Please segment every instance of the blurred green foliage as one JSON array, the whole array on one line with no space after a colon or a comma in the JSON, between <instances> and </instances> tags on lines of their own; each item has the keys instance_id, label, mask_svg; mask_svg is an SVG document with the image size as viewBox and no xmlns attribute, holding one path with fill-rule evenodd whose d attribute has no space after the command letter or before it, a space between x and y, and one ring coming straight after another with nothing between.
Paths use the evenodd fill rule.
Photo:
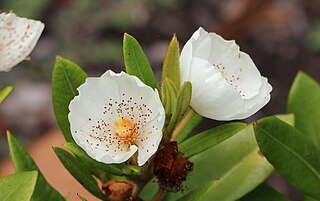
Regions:
<instances>
[{"instance_id":1,"label":"blurred green foliage","mask_svg":"<svg viewBox=\"0 0 320 201\"><path fill-rule=\"evenodd\" d=\"M320 52L320 23L315 23L317 24L312 25L310 30L306 38L306 44L309 49L314 52Z\"/></svg>"},{"instance_id":2,"label":"blurred green foliage","mask_svg":"<svg viewBox=\"0 0 320 201\"><path fill-rule=\"evenodd\" d=\"M45 24L45 30L39 41L37 46L31 55L33 62L22 62L23 68L15 69L10 73L10 79L0 74L0 78L4 84L11 84L11 81L22 77L32 80L49 82L54 62L55 55L60 55L66 58L76 61L87 70L92 72L103 72L109 68L118 68L117 71L124 69L122 50L122 41L123 33L147 27L149 22L152 17L150 12L165 11L172 8L177 4L177 0L154 1L140 0L133 1L129 0L112 0L108 1L102 0L31 0L4 0L0 2L0 9L3 11L14 11L17 15L43 21Z\"/></svg>"},{"instance_id":3,"label":"blurred green foliage","mask_svg":"<svg viewBox=\"0 0 320 201\"><path fill-rule=\"evenodd\" d=\"M17 15L36 19L41 18L44 13L44 11L48 6L51 0L40 0L42 1L36 0L2 0L0 4L1 8L1 10L6 11L13 10Z\"/></svg>"}]
</instances>

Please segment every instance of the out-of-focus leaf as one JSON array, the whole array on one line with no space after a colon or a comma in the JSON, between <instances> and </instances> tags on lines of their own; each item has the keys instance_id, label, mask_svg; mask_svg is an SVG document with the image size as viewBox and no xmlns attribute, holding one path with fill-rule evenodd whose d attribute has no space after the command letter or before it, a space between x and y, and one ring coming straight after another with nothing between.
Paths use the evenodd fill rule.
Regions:
<instances>
[{"instance_id":1,"label":"out-of-focus leaf","mask_svg":"<svg viewBox=\"0 0 320 201\"><path fill-rule=\"evenodd\" d=\"M162 80L166 79L166 78L172 81L175 87L178 89L180 88L180 74L179 55L179 44L177 39L175 35L174 35L170 43L164 60L162 74Z\"/></svg>"},{"instance_id":2,"label":"out-of-focus leaf","mask_svg":"<svg viewBox=\"0 0 320 201\"><path fill-rule=\"evenodd\" d=\"M261 184L255 189L246 195L242 198L241 197L241 201L288 201L290 200L283 195L269 186L265 184Z\"/></svg>"},{"instance_id":3,"label":"out-of-focus leaf","mask_svg":"<svg viewBox=\"0 0 320 201\"><path fill-rule=\"evenodd\" d=\"M70 132L70 126L68 118L69 109L68 109L70 101L76 96L78 95L77 89L80 85L84 83L87 75L79 66L72 62L61 57L57 56L52 76L52 99L54 112L58 123L62 131L67 142L74 142L74 141Z\"/></svg>"},{"instance_id":4,"label":"out-of-focus leaf","mask_svg":"<svg viewBox=\"0 0 320 201\"><path fill-rule=\"evenodd\" d=\"M318 199L312 198L306 195L304 195L303 200L304 201L320 201L320 199Z\"/></svg>"},{"instance_id":5,"label":"out-of-focus leaf","mask_svg":"<svg viewBox=\"0 0 320 201\"><path fill-rule=\"evenodd\" d=\"M192 137L180 144L179 148L186 158L188 158L205 151L220 143L229 138L240 131L242 129L246 127L246 124L242 123L228 123L230 124L225 124L205 131Z\"/></svg>"},{"instance_id":6,"label":"out-of-focus leaf","mask_svg":"<svg viewBox=\"0 0 320 201\"><path fill-rule=\"evenodd\" d=\"M319 53L320 51L320 24L317 20L316 22L318 23L312 23L311 27L310 28L310 32L309 30L306 37L306 41L305 41L307 48L314 52Z\"/></svg>"},{"instance_id":7,"label":"out-of-focus leaf","mask_svg":"<svg viewBox=\"0 0 320 201\"><path fill-rule=\"evenodd\" d=\"M65 150L58 147L54 147L53 149L61 162L64 166L70 173L75 178L91 193L97 197L103 200L107 200L106 196L105 196L99 188L97 181L93 178L88 170L84 167L82 163L68 152Z\"/></svg>"},{"instance_id":8,"label":"out-of-focus leaf","mask_svg":"<svg viewBox=\"0 0 320 201\"><path fill-rule=\"evenodd\" d=\"M38 174L36 186L31 199L33 201L51 200L55 200L60 201L65 200L64 197L49 184L39 170L37 166L31 157L25 149L20 142L17 141L10 132L7 132L8 142L11 156L16 172L20 172L31 171L33 170L38 171Z\"/></svg>"},{"instance_id":9,"label":"out-of-focus leaf","mask_svg":"<svg viewBox=\"0 0 320 201\"><path fill-rule=\"evenodd\" d=\"M126 71L128 74L137 76L139 79L147 85L159 91L159 86L151 67L148 60L143 51L140 45L136 39L130 35L126 33L125 35L124 33L123 47L124 61L125 63Z\"/></svg>"},{"instance_id":10,"label":"out-of-focus leaf","mask_svg":"<svg viewBox=\"0 0 320 201\"><path fill-rule=\"evenodd\" d=\"M290 91L288 101L288 113L295 113L295 127L302 131L306 136L310 138L313 143L320 148L320 87L318 83L310 77L303 72L299 72L295 79Z\"/></svg>"},{"instance_id":11,"label":"out-of-focus leaf","mask_svg":"<svg viewBox=\"0 0 320 201\"><path fill-rule=\"evenodd\" d=\"M42 1L34 0L30 0L26 1L22 0L14 0L16 1L8 0L1 0L1 10L7 11L12 10L18 15L24 17L26 17L34 19L42 17L43 16L41 16L47 7L48 5L49 7L50 0L40 0Z\"/></svg>"},{"instance_id":12,"label":"out-of-focus leaf","mask_svg":"<svg viewBox=\"0 0 320 201\"><path fill-rule=\"evenodd\" d=\"M13 86L8 86L6 87L1 90L0 91L0 103L2 103L7 97L11 92L13 90Z\"/></svg>"},{"instance_id":13,"label":"out-of-focus leaf","mask_svg":"<svg viewBox=\"0 0 320 201\"><path fill-rule=\"evenodd\" d=\"M37 171L29 171L27 172L23 172L10 175L4 177L0 179L0 200L3 201L28 201L30 200L34 190L36 183L38 174Z\"/></svg>"},{"instance_id":14,"label":"out-of-focus leaf","mask_svg":"<svg viewBox=\"0 0 320 201\"><path fill-rule=\"evenodd\" d=\"M255 124L254 128L257 141L262 152L282 176L286 178L290 183L304 193L315 198L320 199L320 151L303 133L286 123L274 117L268 117L260 120Z\"/></svg>"},{"instance_id":15,"label":"out-of-focus leaf","mask_svg":"<svg viewBox=\"0 0 320 201\"><path fill-rule=\"evenodd\" d=\"M190 82L185 82L183 86L179 90L175 106L170 120L166 130L167 130L167 133L171 133L172 131L175 127L181 120L185 113L189 107L189 103L190 105L192 91L191 84Z\"/></svg>"}]
</instances>

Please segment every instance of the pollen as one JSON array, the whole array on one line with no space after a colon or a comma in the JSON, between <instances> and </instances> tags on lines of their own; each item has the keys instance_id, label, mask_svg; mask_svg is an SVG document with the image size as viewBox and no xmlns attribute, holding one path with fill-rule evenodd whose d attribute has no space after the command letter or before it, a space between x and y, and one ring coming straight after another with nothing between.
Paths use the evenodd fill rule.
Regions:
<instances>
[{"instance_id":1,"label":"pollen","mask_svg":"<svg viewBox=\"0 0 320 201\"><path fill-rule=\"evenodd\" d=\"M116 113L115 118L114 129L115 127L116 136L117 136L119 141L120 141L125 145L127 149L129 149L131 145L135 144L136 139L137 141L138 135L138 128L136 124L129 120L124 118L121 118L118 113Z\"/></svg>"}]
</instances>

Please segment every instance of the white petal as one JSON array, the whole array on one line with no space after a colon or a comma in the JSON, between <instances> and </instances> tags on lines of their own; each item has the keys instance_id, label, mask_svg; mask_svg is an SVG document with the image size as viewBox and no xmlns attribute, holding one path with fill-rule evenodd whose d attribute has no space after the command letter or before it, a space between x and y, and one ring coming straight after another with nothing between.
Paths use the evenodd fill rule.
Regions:
<instances>
[{"instance_id":1,"label":"white petal","mask_svg":"<svg viewBox=\"0 0 320 201\"><path fill-rule=\"evenodd\" d=\"M239 46L233 41L224 40L222 37L214 33L208 33L200 27L188 41L182 50L180 58L180 67L182 83L189 80L192 84L192 95L191 106L201 115L212 119L221 120L229 120L245 118L251 115L263 107L270 99L271 86L261 77L260 73L251 59L246 53L240 51Z\"/></svg>"},{"instance_id":2,"label":"white petal","mask_svg":"<svg viewBox=\"0 0 320 201\"><path fill-rule=\"evenodd\" d=\"M26 58L31 52L35 46L44 28L44 24L42 22L18 17L13 13L1 13L0 16L0 71L9 71L12 67L16 65Z\"/></svg>"},{"instance_id":3,"label":"white petal","mask_svg":"<svg viewBox=\"0 0 320 201\"><path fill-rule=\"evenodd\" d=\"M192 84L192 95L191 106L202 116L218 120L229 120L233 116L241 112L245 107L245 106L240 95L233 87L229 85L217 70L211 67L211 64L204 60L197 58L193 58L191 64L193 66L197 66L197 68L191 68L190 76L190 80ZM199 79L202 82L198 82Z\"/></svg>"},{"instance_id":4,"label":"white petal","mask_svg":"<svg viewBox=\"0 0 320 201\"><path fill-rule=\"evenodd\" d=\"M114 134L114 115L110 113L103 114L107 103L111 98L113 102L119 102L119 94L117 89L118 87L117 83L110 79L91 78L87 78L85 83L78 88L79 96L76 96L71 102L69 106L70 112L68 116L70 122L70 126L73 137L77 144L81 146L91 157L99 161L107 163L115 163L115 161L110 153L107 158L104 154L99 155L95 154L105 152L110 149L109 145L109 141L102 141L97 138L106 134L103 131L111 129L109 133ZM102 126L101 131L95 127L102 124L106 122L106 125ZM103 157L105 161L101 161Z\"/></svg>"},{"instance_id":5,"label":"white petal","mask_svg":"<svg viewBox=\"0 0 320 201\"><path fill-rule=\"evenodd\" d=\"M262 84L260 89L259 94L252 98L247 100L245 100L247 111L234 117L234 119L243 119L248 117L254 114L266 105L270 100L270 93L272 90L272 86L268 83L266 78L264 77L262 77Z\"/></svg>"},{"instance_id":6,"label":"white petal","mask_svg":"<svg viewBox=\"0 0 320 201\"><path fill-rule=\"evenodd\" d=\"M261 85L260 74L253 62L247 54L240 51L238 46L232 39L231 41L225 40L220 36L214 33L210 33L211 38L212 50L210 48L211 54L209 60L210 63L222 73L229 84L233 85L236 89L243 97L247 99L252 97L256 95Z\"/></svg>"},{"instance_id":7,"label":"white petal","mask_svg":"<svg viewBox=\"0 0 320 201\"><path fill-rule=\"evenodd\" d=\"M165 117L164 110L159 97L158 93L147 86L134 76L131 76L124 73L116 74L111 71L107 71L101 78L87 78L85 83L78 88L79 94L71 102L69 106L70 112L68 116L70 122L71 132L74 139L91 157L97 160L108 164L113 163L121 163L129 159L138 149L139 143L128 144L122 140L116 131L115 126L118 116L131 122L140 131L137 133L148 133L148 125L156 125L160 132L154 132L150 139L158 139L154 143L157 149L162 136L162 129Z\"/></svg>"},{"instance_id":8,"label":"white petal","mask_svg":"<svg viewBox=\"0 0 320 201\"><path fill-rule=\"evenodd\" d=\"M158 148L162 138L162 126L163 128L165 117L164 119L165 114L164 111L160 110L157 118L149 123L143 127L140 133L139 138L136 143L139 148L138 151L139 152L138 157L138 165L141 166L156 152Z\"/></svg>"},{"instance_id":9,"label":"white petal","mask_svg":"<svg viewBox=\"0 0 320 201\"><path fill-rule=\"evenodd\" d=\"M139 118L139 114L142 115L143 123L147 123L155 118L158 113L159 105L162 105L160 98L157 92L152 89L152 88L147 86L140 80L136 76L132 76L122 72L118 74L115 73L109 70L100 77L105 78L114 79L117 83L121 83L121 85L118 85L118 89L120 96L124 96L132 98L132 102L135 101L139 106L138 102L143 102L143 106L134 111L136 118ZM137 87L132 87L129 91L127 86L139 86ZM125 110L123 115L126 115ZM121 92L126 92L124 93Z\"/></svg>"},{"instance_id":10,"label":"white petal","mask_svg":"<svg viewBox=\"0 0 320 201\"><path fill-rule=\"evenodd\" d=\"M193 49L193 42L199 38L201 34L202 35L203 35L207 33L201 26L192 36L187 42L184 46L181 52L180 59L180 73L182 78L188 78L189 76L190 65L191 59L193 55L194 50ZM187 81L187 79L183 80L181 81Z\"/></svg>"}]
</instances>

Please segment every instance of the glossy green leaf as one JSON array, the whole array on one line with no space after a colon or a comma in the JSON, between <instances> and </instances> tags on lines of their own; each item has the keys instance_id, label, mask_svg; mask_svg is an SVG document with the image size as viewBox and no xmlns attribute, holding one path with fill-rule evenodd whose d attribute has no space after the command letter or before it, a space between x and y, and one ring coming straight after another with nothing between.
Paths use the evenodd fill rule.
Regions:
<instances>
[{"instance_id":1,"label":"glossy green leaf","mask_svg":"<svg viewBox=\"0 0 320 201\"><path fill-rule=\"evenodd\" d=\"M98 169L103 171L114 175L122 176L125 174L121 171L120 167L119 169L116 165L110 165L99 162L93 159L89 156L87 154L82 148L73 143L68 143L68 142L63 145L66 147L71 151L88 166L90 167L89 170L92 174L93 173Z\"/></svg>"},{"instance_id":2,"label":"glossy green leaf","mask_svg":"<svg viewBox=\"0 0 320 201\"><path fill-rule=\"evenodd\" d=\"M286 123L275 117L267 117L257 122L254 127L257 141L262 152L282 176L286 178L290 183L304 193L315 198L320 199L320 151L303 133Z\"/></svg>"},{"instance_id":3,"label":"glossy green leaf","mask_svg":"<svg viewBox=\"0 0 320 201\"><path fill-rule=\"evenodd\" d=\"M194 114L190 120L187 125L177 137L176 139L179 143L186 139L191 132L203 121L204 117L202 117L202 116L198 114Z\"/></svg>"},{"instance_id":4,"label":"glossy green leaf","mask_svg":"<svg viewBox=\"0 0 320 201\"><path fill-rule=\"evenodd\" d=\"M265 184L261 184L255 189L246 195L242 198L241 197L241 201L288 201L290 200L283 195L269 186Z\"/></svg>"},{"instance_id":5,"label":"glossy green leaf","mask_svg":"<svg viewBox=\"0 0 320 201\"><path fill-rule=\"evenodd\" d=\"M183 193L169 193L167 197L168 200L176 200L181 197L192 191L209 185L218 180L217 185L205 194L205 200L234 201L251 191L269 176L273 169L273 168L264 157L260 154L254 135L252 127L250 125L228 139L206 151L192 157L190 159L194 164L194 169L189 175L186 182L183 183L185 189Z\"/></svg>"},{"instance_id":6,"label":"glossy green leaf","mask_svg":"<svg viewBox=\"0 0 320 201\"><path fill-rule=\"evenodd\" d=\"M64 166L70 173L75 178L91 193L97 197L104 200L107 200L106 196L105 196L99 188L97 181L92 177L90 173L78 159L73 156L68 152L65 150L58 147L53 147L54 150L59 159Z\"/></svg>"},{"instance_id":7,"label":"glossy green leaf","mask_svg":"<svg viewBox=\"0 0 320 201\"><path fill-rule=\"evenodd\" d=\"M170 80L174 83L174 85L178 90L180 87L180 73L179 54L179 44L177 39L175 35L174 35L170 43L164 60L162 74L162 80L166 79L166 78Z\"/></svg>"},{"instance_id":8,"label":"glossy green leaf","mask_svg":"<svg viewBox=\"0 0 320 201\"><path fill-rule=\"evenodd\" d=\"M151 67L148 60L143 51L140 45L136 39L130 35L126 33L125 35L124 33L123 47L124 61L125 63L126 71L128 74L137 76L139 79L147 85L159 91L159 86Z\"/></svg>"},{"instance_id":9,"label":"glossy green leaf","mask_svg":"<svg viewBox=\"0 0 320 201\"><path fill-rule=\"evenodd\" d=\"M202 187L214 182L215 180L219 180L216 186L205 195L205 200L217 200L221 201L230 200L235 200L241 197L245 194L253 189L258 185L270 174L273 169L271 165L267 162L265 158L259 154L259 150L255 141L251 126L249 126L245 129L243 129L238 133L230 138L208 150L189 159L194 162L194 169L190 174L190 176L184 184L190 191L197 189L201 190ZM169 200L176 200L180 193L175 194L170 193L168 197Z\"/></svg>"},{"instance_id":10,"label":"glossy green leaf","mask_svg":"<svg viewBox=\"0 0 320 201\"><path fill-rule=\"evenodd\" d=\"M168 134L169 133L172 132L172 131L179 122L180 122L188 108L191 100L192 89L191 84L190 82L185 82L183 86L180 89L178 93L176 103L170 120L166 130Z\"/></svg>"},{"instance_id":11,"label":"glossy green leaf","mask_svg":"<svg viewBox=\"0 0 320 201\"><path fill-rule=\"evenodd\" d=\"M0 200L3 201L28 201L30 200L34 190L36 184L38 173L37 175L37 171L31 171L27 172L23 172L10 175L4 177L0 179Z\"/></svg>"},{"instance_id":12,"label":"glossy green leaf","mask_svg":"<svg viewBox=\"0 0 320 201\"><path fill-rule=\"evenodd\" d=\"M80 85L84 83L87 75L79 66L72 62L61 57L57 56L52 76L52 99L54 112L58 123L62 131L67 142L74 142L74 141L70 132L70 125L68 120L69 106L70 101L76 96L78 95L77 89Z\"/></svg>"},{"instance_id":13,"label":"glossy green leaf","mask_svg":"<svg viewBox=\"0 0 320 201\"><path fill-rule=\"evenodd\" d=\"M279 114L274 116L281 120L292 126L294 126L295 117L293 113L289 114Z\"/></svg>"},{"instance_id":14,"label":"glossy green leaf","mask_svg":"<svg viewBox=\"0 0 320 201\"><path fill-rule=\"evenodd\" d=\"M14 88L12 87L14 86L7 86L1 90L0 91L0 103L2 103L4 101Z\"/></svg>"},{"instance_id":15,"label":"glossy green leaf","mask_svg":"<svg viewBox=\"0 0 320 201\"><path fill-rule=\"evenodd\" d=\"M320 149L320 87L318 83L310 77L303 72L299 72L292 86L289 94L288 103L288 112L295 114L295 127L297 128L310 138L313 143Z\"/></svg>"},{"instance_id":16,"label":"glossy green leaf","mask_svg":"<svg viewBox=\"0 0 320 201\"><path fill-rule=\"evenodd\" d=\"M162 81L162 86L161 90L162 94L162 102L164 106L165 110L167 116L170 116L172 113L174 109L176 103L178 90L177 89L174 85L174 83L170 80L166 78Z\"/></svg>"},{"instance_id":17,"label":"glossy green leaf","mask_svg":"<svg viewBox=\"0 0 320 201\"><path fill-rule=\"evenodd\" d=\"M242 129L246 127L246 124L242 123L238 123L234 122L236 123L231 123L222 125L203 132L192 137L180 144L179 148L186 158L188 158L205 151L224 141L240 131Z\"/></svg>"},{"instance_id":18,"label":"glossy green leaf","mask_svg":"<svg viewBox=\"0 0 320 201\"><path fill-rule=\"evenodd\" d=\"M51 200L64 200L63 196L50 185L46 180L39 170L37 166L31 157L21 143L16 140L10 133L11 132L7 132L8 142L11 156L16 172L20 172L31 171L33 170L38 171L38 175L37 180L36 187L32 196L32 201Z\"/></svg>"}]
</instances>

